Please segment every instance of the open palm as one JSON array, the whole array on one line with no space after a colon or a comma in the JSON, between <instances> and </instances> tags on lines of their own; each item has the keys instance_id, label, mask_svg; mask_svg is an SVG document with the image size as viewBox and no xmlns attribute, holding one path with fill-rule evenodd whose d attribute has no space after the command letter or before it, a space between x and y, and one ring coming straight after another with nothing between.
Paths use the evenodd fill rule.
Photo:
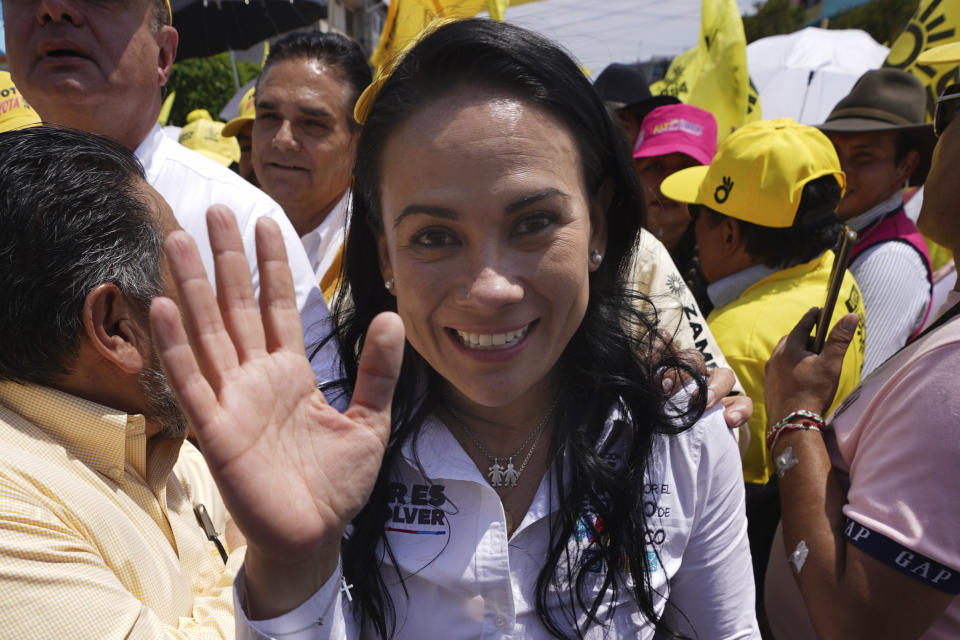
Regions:
<instances>
[{"instance_id":1,"label":"open palm","mask_svg":"<svg viewBox=\"0 0 960 640\"><path fill-rule=\"evenodd\" d=\"M403 328L396 314L382 314L371 325L350 407L343 414L328 405L317 386L304 352L302 330L280 230L271 220L259 220L256 231L257 253L261 283L260 309L258 313L243 247L232 213L224 207L212 207L207 216L214 256L218 297L214 295L191 237L181 231L171 234L164 247L178 291L182 320L172 299L156 298L151 309L151 321L160 356L181 405L193 427L228 508L251 548L247 555L282 568L320 562L319 556L335 556L344 528L366 502L380 467L390 427L390 403L402 356Z\"/></svg>"}]
</instances>

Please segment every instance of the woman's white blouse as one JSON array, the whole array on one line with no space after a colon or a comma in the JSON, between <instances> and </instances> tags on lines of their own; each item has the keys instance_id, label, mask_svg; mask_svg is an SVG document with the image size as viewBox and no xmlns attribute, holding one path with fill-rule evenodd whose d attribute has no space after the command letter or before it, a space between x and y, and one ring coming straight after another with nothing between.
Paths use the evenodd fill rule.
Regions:
<instances>
[{"instance_id":1,"label":"woman's white blouse","mask_svg":"<svg viewBox=\"0 0 960 640\"><path fill-rule=\"evenodd\" d=\"M547 473L526 515L509 540L501 501L461 446L438 419L426 423L417 443L417 456L429 480L418 470L409 444L393 476L387 535L410 596L406 599L399 587L390 590L399 616L396 638L550 638L536 614L535 585L547 551L549 514L557 506ZM649 528L648 557L655 607L675 629L703 639L760 638L754 613L754 587L744 508L744 490L739 453L719 410L713 410L680 436L656 438L646 483L642 487ZM237 639L313 639L367 637L354 621L349 597L356 589L343 582L339 567L326 585L298 608L273 620L249 622L236 600ZM591 626L586 638L654 638L654 631L621 588L618 605L606 628ZM590 563L589 527L582 526L569 541L572 562ZM392 566L381 569L388 583L396 576ZM242 571L235 588L238 594L244 592ZM598 616L603 620L610 605L609 596ZM607 427L621 416L614 410Z\"/></svg>"}]
</instances>

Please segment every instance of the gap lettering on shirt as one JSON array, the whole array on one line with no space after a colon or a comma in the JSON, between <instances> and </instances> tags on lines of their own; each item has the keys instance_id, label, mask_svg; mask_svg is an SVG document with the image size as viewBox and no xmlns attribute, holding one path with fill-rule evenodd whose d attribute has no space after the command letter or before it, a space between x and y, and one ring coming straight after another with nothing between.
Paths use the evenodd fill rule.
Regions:
<instances>
[{"instance_id":1,"label":"gap lettering on shirt","mask_svg":"<svg viewBox=\"0 0 960 640\"><path fill-rule=\"evenodd\" d=\"M898 569L918 580L941 591L954 595L960 594L960 572L948 567L904 546L899 543L848 518L844 531L844 536L847 541L865 553L882 562Z\"/></svg>"}]
</instances>

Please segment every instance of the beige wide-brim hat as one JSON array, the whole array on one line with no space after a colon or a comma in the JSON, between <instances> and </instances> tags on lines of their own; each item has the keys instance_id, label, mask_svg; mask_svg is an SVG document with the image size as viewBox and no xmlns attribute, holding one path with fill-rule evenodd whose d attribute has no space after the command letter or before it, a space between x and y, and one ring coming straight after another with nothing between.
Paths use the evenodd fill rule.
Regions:
<instances>
[{"instance_id":1,"label":"beige wide-brim hat","mask_svg":"<svg viewBox=\"0 0 960 640\"><path fill-rule=\"evenodd\" d=\"M920 153L920 161L910 180L910 184L922 184L928 172L936 139L932 124L926 122L926 93L921 83L912 75L899 69L882 68L869 71L859 78L850 93L835 106L823 124L817 126L821 131L829 133L900 131L909 136Z\"/></svg>"}]
</instances>

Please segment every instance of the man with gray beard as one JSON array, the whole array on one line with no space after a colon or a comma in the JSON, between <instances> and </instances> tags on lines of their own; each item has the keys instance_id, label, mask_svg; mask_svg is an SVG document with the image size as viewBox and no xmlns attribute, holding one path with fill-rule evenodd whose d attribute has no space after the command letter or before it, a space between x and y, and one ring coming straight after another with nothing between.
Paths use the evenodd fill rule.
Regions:
<instances>
[{"instance_id":1,"label":"man with gray beard","mask_svg":"<svg viewBox=\"0 0 960 640\"><path fill-rule=\"evenodd\" d=\"M199 452L185 440L188 427L161 369L149 327L148 309L153 296L173 293L162 251L163 236L180 227L164 199L144 180L143 169L130 151L107 139L78 131L41 126L0 135L0 321L0 547L0 626L9 637L91 638L233 638L233 581L243 553L226 554L227 541L215 537L229 528L228 515Z\"/></svg>"}]
</instances>

